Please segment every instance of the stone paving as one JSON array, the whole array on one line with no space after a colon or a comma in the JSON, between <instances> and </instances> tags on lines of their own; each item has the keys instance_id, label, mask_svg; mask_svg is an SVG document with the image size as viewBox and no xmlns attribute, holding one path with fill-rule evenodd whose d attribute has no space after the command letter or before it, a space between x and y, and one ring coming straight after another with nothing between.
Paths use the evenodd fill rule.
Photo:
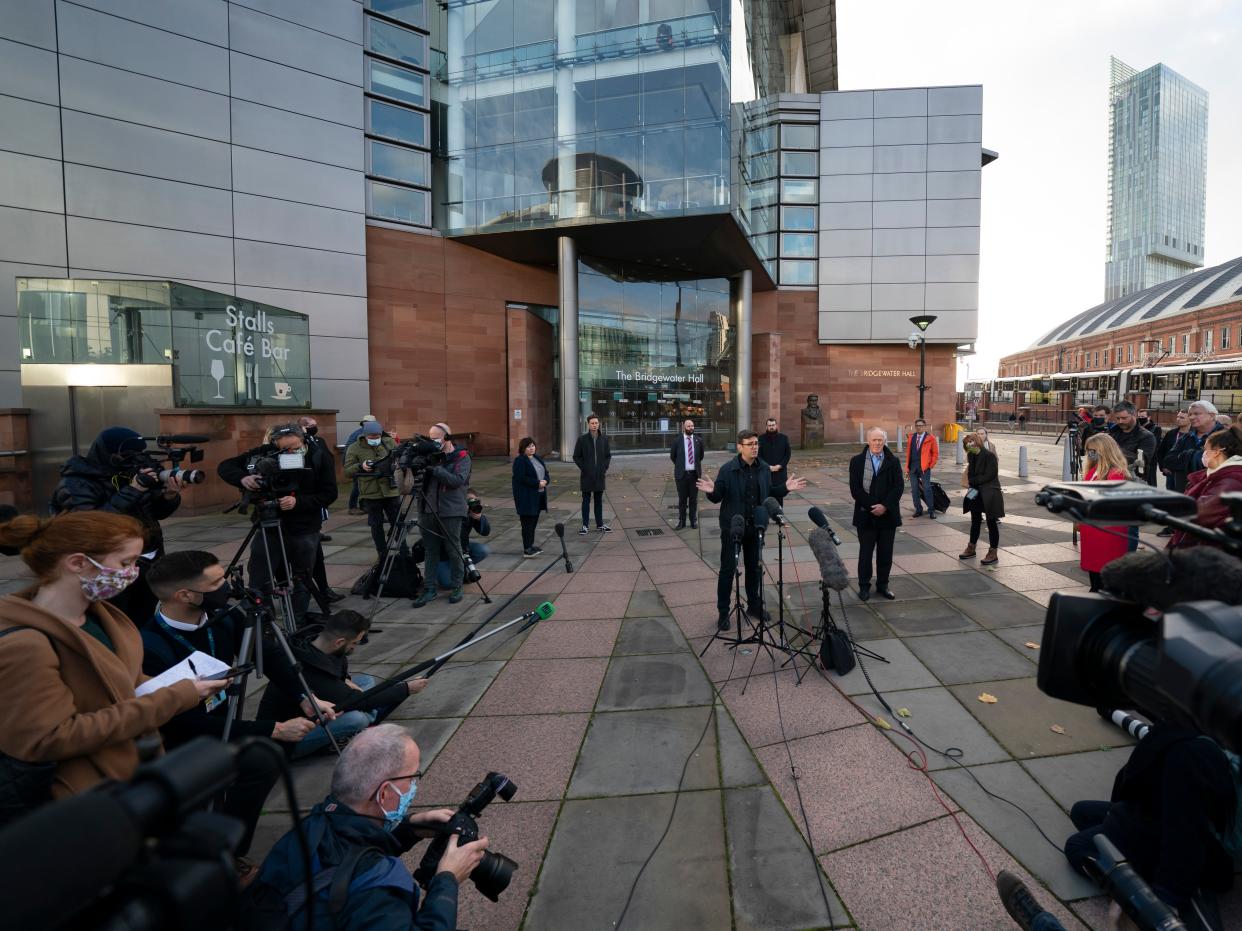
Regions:
<instances>
[{"instance_id":1,"label":"stone paving","mask_svg":"<svg viewBox=\"0 0 1242 931\"><path fill-rule=\"evenodd\" d=\"M474 480L492 519L491 556L479 567L494 604L484 605L475 586L457 607L442 598L418 611L407 600L342 603L375 614L375 634L354 654L353 669L383 677L448 648L499 607L493 627L548 599L558 608L552 618L513 638L503 634L455 657L392 718L408 727L423 751L418 804L453 807L489 769L506 772L520 788L512 802L493 802L479 820L494 849L520 862L511 885L496 904L464 886L459 923L464 929L586 929L624 927L650 929L719 928L1000 929L1013 927L971 842L991 868L1017 871L1068 928L1105 928L1106 899L1068 867L1020 808L1059 846L1071 830L1067 809L1078 798L1107 798L1114 774L1127 757L1130 739L1087 709L1045 697L1034 684L1044 608L1052 591L1086 589L1068 525L1033 506L1032 493L1042 480L1016 478L1016 442L1050 444L1050 439L998 437L1007 512L997 567L956 559L967 540L951 446L938 476L955 503L941 521L912 520L906 497L892 583L897 601L861 604L851 590L842 594L845 615L859 641L888 660L865 665L875 686L929 747L960 749L958 761L928 749L926 774L910 764L911 740L871 724L863 711L890 720L858 668L844 678L782 667L764 651L713 642L719 534L714 507L703 507L698 530L674 531L676 498L666 457L614 457L605 504L615 533L577 535L580 500L573 468L552 463L551 510L538 528L545 554L523 560L505 461L476 462ZM796 454L792 470L812 483L787 501L785 620L811 628L820 615L818 570L806 541L809 507L821 506L845 541L841 553L854 576L855 539L843 466L854 447ZM328 569L331 584L347 588L374 556L364 521L338 510L329 522ZM232 515L167 521L170 548L204 547L230 557L246 526ZM298 799L306 808L325 794L333 759L325 756L297 766ZM260 856L287 827L286 801L278 791L270 798L252 855ZM767 605L777 613L775 530L769 533ZM565 574L551 529L562 520L575 573ZM1227 900L1226 915L1242 922L1242 903ZM15 560L3 560L0 573L16 581ZM706 464L713 473L727 455L711 453Z\"/></svg>"}]
</instances>

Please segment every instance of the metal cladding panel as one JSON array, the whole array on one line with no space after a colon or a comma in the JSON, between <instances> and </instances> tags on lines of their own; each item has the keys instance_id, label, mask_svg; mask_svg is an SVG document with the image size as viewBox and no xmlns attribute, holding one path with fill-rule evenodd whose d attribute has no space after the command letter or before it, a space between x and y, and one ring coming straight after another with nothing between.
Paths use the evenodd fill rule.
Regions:
<instances>
[{"instance_id":1,"label":"metal cladding panel","mask_svg":"<svg viewBox=\"0 0 1242 931\"><path fill-rule=\"evenodd\" d=\"M47 158L59 159L61 154L61 141L59 120L60 112L57 107L12 97L0 96L0 126L5 127L3 143L6 149L24 154L41 156Z\"/></svg>"},{"instance_id":2,"label":"metal cladding panel","mask_svg":"<svg viewBox=\"0 0 1242 931\"><path fill-rule=\"evenodd\" d=\"M229 147L224 143L98 116L66 110L62 113L65 160L103 168L110 168L155 177L227 189L230 182Z\"/></svg>"},{"instance_id":3,"label":"metal cladding panel","mask_svg":"<svg viewBox=\"0 0 1242 931\"><path fill-rule=\"evenodd\" d=\"M367 373L369 364L367 342L365 338L356 338L325 336L311 336L310 343L312 370L317 378L334 379L356 379L360 373Z\"/></svg>"},{"instance_id":4,"label":"metal cladding panel","mask_svg":"<svg viewBox=\"0 0 1242 931\"><path fill-rule=\"evenodd\" d=\"M75 217L68 217L68 239L73 267L145 278L194 279L227 283L233 280L232 239L225 237Z\"/></svg>"},{"instance_id":5,"label":"metal cladding panel","mask_svg":"<svg viewBox=\"0 0 1242 931\"><path fill-rule=\"evenodd\" d=\"M57 56L52 52L15 42L0 40L0 94L53 105L59 102L57 82Z\"/></svg>"},{"instance_id":6,"label":"metal cladding panel","mask_svg":"<svg viewBox=\"0 0 1242 931\"><path fill-rule=\"evenodd\" d=\"M365 210L365 193L362 173L263 151L233 147L233 186L235 191L285 199L358 212Z\"/></svg>"},{"instance_id":7,"label":"metal cladding panel","mask_svg":"<svg viewBox=\"0 0 1242 931\"><path fill-rule=\"evenodd\" d=\"M10 262L59 266L63 269L67 263L65 240L65 218L63 214L34 211L0 205L0 255Z\"/></svg>"},{"instance_id":8,"label":"metal cladding panel","mask_svg":"<svg viewBox=\"0 0 1242 931\"><path fill-rule=\"evenodd\" d=\"M361 43L363 34L363 19L362 4L357 2L342 2L338 0L231 0L234 7L246 7L261 12L357 43Z\"/></svg>"},{"instance_id":9,"label":"metal cladding panel","mask_svg":"<svg viewBox=\"0 0 1242 931\"><path fill-rule=\"evenodd\" d=\"M358 42L332 36L299 24L302 20L297 15L288 20L278 18L235 4L230 4L230 45L233 50L270 60L339 81L361 86L363 61Z\"/></svg>"},{"instance_id":10,"label":"metal cladding panel","mask_svg":"<svg viewBox=\"0 0 1242 931\"><path fill-rule=\"evenodd\" d=\"M366 294L366 277L365 256L324 251L284 245L243 240L236 240L236 283L268 287L307 290L326 293L362 296Z\"/></svg>"},{"instance_id":11,"label":"metal cladding panel","mask_svg":"<svg viewBox=\"0 0 1242 931\"><path fill-rule=\"evenodd\" d=\"M233 196L234 216L234 233L238 238L364 255L366 250L365 237L365 218L363 214L235 192Z\"/></svg>"},{"instance_id":12,"label":"metal cladding panel","mask_svg":"<svg viewBox=\"0 0 1242 931\"><path fill-rule=\"evenodd\" d=\"M74 0L78 5L88 7L139 23L224 47L228 42L227 3L198 0Z\"/></svg>"},{"instance_id":13,"label":"metal cladding panel","mask_svg":"<svg viewBox=\"0 0 1242 931\"><path fill-rule=\"evenodd\" d=\"M232 213L229 191L216 188L73 164L65 164L67 211L70 215L230 237L232 231Z\"/></svg>"},{"instance_id":14,"label":"metal cladding panel","mask_svg":"<svg viewBox=\"0 0 1242 931\"><path fill-rule=\"evenodd\" d=\"M359 128L363 126L363 98L360 86L310 74L304 71L236 52L230 54L232 73L232 93L234 97Z\"/></svg>"},{"instance_id":15,"label":"metal cladding panel","mask_svg":"<svg viewBox=\"0 0 1242 931\"><path fill-rule=\"evenodd\" d=\"M234 98L231 102L234 145L285 155L359 171L364 169L364 143L360 131L355 128Z\"/></svg>"},{"instance_id":16,"label":"metal cladding panel","mask_svg":"<svg viewBox=\"0 0 1242 931\"><path fill-rule=\"evenodd\" d=\"M12 207L60 213L64 211L64 194L61 173L61 163L57 160L0 151L0 204ZM9 284L0 282L0 288Z\"/></svg>"},{"instance_id":17,"label":"metal cladding panel","mask_svg":"<svg viewBox=\"0 0 1242 931\"><path fill-rule=\"evenodd\" d=\"M53 0L0 0L0 37L29 45L52 50L56 49L56 26Z\"/></svg>"}]
</instances>

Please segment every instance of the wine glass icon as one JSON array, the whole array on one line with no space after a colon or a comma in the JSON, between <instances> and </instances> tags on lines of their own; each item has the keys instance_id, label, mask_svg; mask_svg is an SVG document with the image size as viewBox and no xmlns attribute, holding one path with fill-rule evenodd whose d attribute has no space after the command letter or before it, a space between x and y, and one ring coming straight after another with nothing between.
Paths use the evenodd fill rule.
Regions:
<instances>
[{"instance_id":1,"label":"wine glass icon","mask_svg":"<svg viewBox=\"0 0 1242 931\"><path fill-rule=\"evenodd\" d=\"M215 357L211 362L210 369L210 374L217 384L217 393L213 399L223 399L224 397L221 391L221 384L225 374L225 366L223 360Z\"/></svg>"}]
</instances>

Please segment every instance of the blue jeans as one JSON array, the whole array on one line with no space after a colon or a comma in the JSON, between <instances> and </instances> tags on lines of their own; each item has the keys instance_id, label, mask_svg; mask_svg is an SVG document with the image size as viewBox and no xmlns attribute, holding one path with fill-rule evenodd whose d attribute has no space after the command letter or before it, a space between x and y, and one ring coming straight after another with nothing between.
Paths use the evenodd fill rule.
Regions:
<instances>
[{"instance_id":1,"label":"blue jeans","mask_svg":"<svg viewBox=\"0 0 1242 931\"><path fill-rule=\"evenodd\" d=\"M916 514L922 514L924 502L928 511L934 515L934 499L932 487L932 472L930 470L921 472L914 471L910 472L910 484L914 509Z\"/></svg>"},{"instance_id":2,"label":"blue jeans","mask_svg":"<svg viewBox=\"0 0 1242 931\"><path fill-rule=\"evenodd\" d=\"M451 585L450 564L446 561L441 561L438 565L436 571L437 584L444 589L449 589ZM470 556L476 566L488 557L489 551L486 546L470 541L469 546Z\"/></svg>"},{"instance_id":3,"label":"blue jeans","mask_svg":"<svg viewBox=\"0 0 1242 931\"><path fill-rule=\"evenodd\" d=\"M327 729L339 745L343 745L379 719L379 711L349 710L327 724ZM322 727L317 727L299 741L292 751L291 760L298 760L318 753L330 747L328 737ZM365 674L356 674L350 677L353 682L365 690L375 685L375 677Z\"/></svg>"}]
</instances>

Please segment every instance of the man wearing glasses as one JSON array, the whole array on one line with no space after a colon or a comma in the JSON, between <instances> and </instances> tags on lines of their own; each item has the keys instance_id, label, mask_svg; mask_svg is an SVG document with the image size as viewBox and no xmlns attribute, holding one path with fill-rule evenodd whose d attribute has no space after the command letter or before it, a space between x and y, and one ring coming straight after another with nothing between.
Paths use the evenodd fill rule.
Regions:
<instances>
[{"instance_id":1,"label":"man wearing glasses","mask_svg":"<svg viewBox=\"0 0 1242 931\"><path fill-rule=\"evenodd\" d=\"M321 928L426 929L457 928L458 887L481 861L489 841L485 836L459 847L457 835L452 836L422 899L410 873L400 857L423 837L433 834L435 825L450 821L454 811L444 808L410 814L419 776L420 750L402 726L383 723L360 734L344 749L333 773L330 795L305 818L302 829L310 847L315 874L314 925ZM275 894L264 896L265 904L282 897L293 928L306 925L303 862L296 831L289 832L276 843L264 863L256 883L271 886Z\"/></svg>"},{"instance_id":2,"label":"man wearing glasses","mask_svg":"<svg viewBox=\"0 0 1242 931\"><path fill-rule=\"evenodd\" d=\"M745 525L742 546L748 607L747 614L758 619L768 620L762 605L762 582L760 562L760 538L754 522L754 512L771 494L771 470L759 456L759 441L756 432L745 430L738 434L738 456L722 465L714 482L706 476L697 480L696 487L705 493L710 502L720 504L721 552L718 582L718 628L725 631L729 626L730 593L736 569L736 549L730 532L734 515L742 515ZM789 478L786 483L787 491L796 491L807 487L804 478Z\"/></svg>"}]
</instances>

